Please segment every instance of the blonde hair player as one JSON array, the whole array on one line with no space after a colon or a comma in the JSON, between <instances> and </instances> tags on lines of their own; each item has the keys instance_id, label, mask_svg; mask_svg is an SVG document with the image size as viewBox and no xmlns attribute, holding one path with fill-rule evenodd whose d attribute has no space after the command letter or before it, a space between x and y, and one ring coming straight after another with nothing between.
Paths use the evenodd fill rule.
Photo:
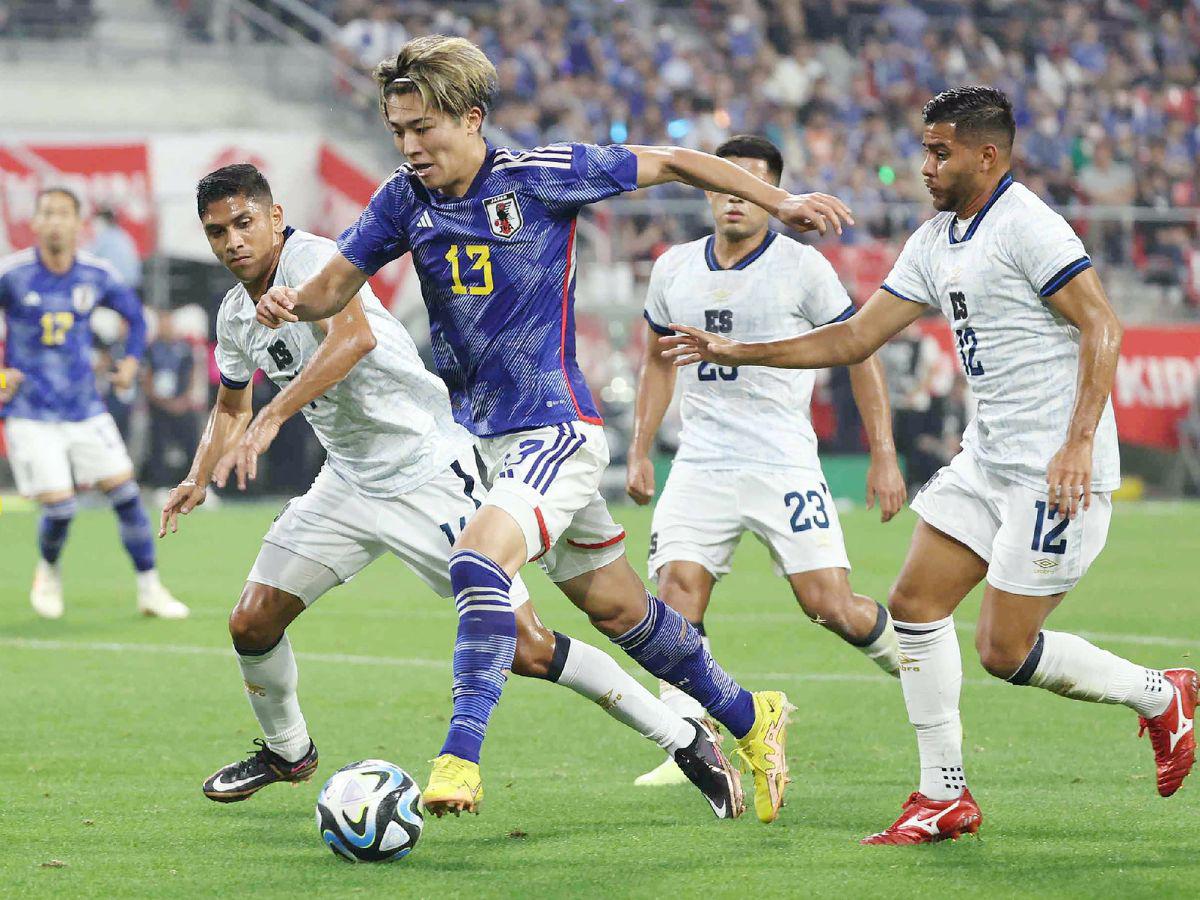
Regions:
<instances>
[{"instance_id":1,"label":"blonde hair player","mask_svg":"<svg viewBox=\"0 0 1200 900\"><path fill-rule=\"evenodd\" d=\"M777 818L788 777L784 748L789 704L781 691L748 692L715 663L696 632L679 614L648 593L624 555L623 530L613 520L597 488L609 458L600 415L574 357L575 218L582 207L620 193L671 181L736 194L801 230L838 230L850 213L838 199L821 194L792 196L720 158L685 149L563 143L530 150L500 149L486 140L482 131L496 83L496 71L481 50L466 40L435 35L416 39L375 70L383 115L406 162L377 191L361 217L339 240L340 252L302 286L269 290L258 302L259 321L272 326L333 316L381 266L411 252L430 318L435 366L450 389L455 418L476 436L492 485L486 502L457 535L450 566L460 617L454 660L454 708L449 731L423 797L433 814L474 808L482 791L479 757L486 727L512 662L516 632L509 596L510 580L525 562L535 560L592 622L652 674L688 691L738 739L738 751L754 772L756 813L763 822ZM728 798L713 802L736 802L736 774L725 772Z\"/></svg>"},{"instance_id":2,"label":"blonde hair player","mask_svg":"<svg viewBox=\"0 0 1200 900\"><path fill-rule=\"evenodd\" d=\"M911 235L883 286L853 318L789 339L745 344L689 326L671 326L685 333L660 339L675 364L759 365L786 368L818 368L861 361L933 306L951 321L962 366L979 405L964 434L962 451L930 480L911 504L920 517L903 567L889 599L901 656L901 683L920 749L920 784L892 826L863 840L869 844L912 844L938 841L978 831L982 816L963 775L959 705L962 665L952 614L971 588L987 580L975 641L984 668L996 677L1083 701L1122 704L1137 712L1155 754L1158 792L1165 797L1177 791L1195 761L1194 711L1199 681L1193 669L1154 670L1129 662L1074 635L1047 630L1042 625L1104 547L1111 513L1111 493L1120 483L1116 428L1110 399L1122 330L1082 244L1069 225L1009 172L1015 127L1009 98L991 87L963 87L944 91L925 105L922 173L938 213Z\"/></svg>"}]
</instances>

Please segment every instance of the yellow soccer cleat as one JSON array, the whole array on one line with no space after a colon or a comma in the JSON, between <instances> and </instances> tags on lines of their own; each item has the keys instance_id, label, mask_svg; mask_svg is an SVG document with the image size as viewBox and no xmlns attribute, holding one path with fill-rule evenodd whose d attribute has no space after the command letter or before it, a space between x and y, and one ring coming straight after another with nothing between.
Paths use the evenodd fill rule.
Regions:
<instances>
[{"instance_id":1,"label":"yellow soccer cleat","mask_svg":"<svg viewBox=\"0 0 1200 900\"><path fill-rule=\"evenodd\" d=\"M423 804L428 811L439 818L452 811L456 816L464 811L478 814L478 808L483 796L483 790L479 765L448 753L441 755L434 760L428 785L423 793Z\"/></svg>"},{"instance_id":2,"label":"yellow soccer cleat","mask_svg":"<svg viewBox=\"0 0 1200 900\"><path fill-rule=\"evenodd\" d=\"M785 694L778 691L762 691L753 694L756 717L753 727L744 737L738 740L736 751L745 768L753 773L755 788L755 811L761 822L770 823L776 819L783 804L788 777L788 767L785 753L786 731L790 712L796 708L789 703Z\"/></svg>"}]
</instances>

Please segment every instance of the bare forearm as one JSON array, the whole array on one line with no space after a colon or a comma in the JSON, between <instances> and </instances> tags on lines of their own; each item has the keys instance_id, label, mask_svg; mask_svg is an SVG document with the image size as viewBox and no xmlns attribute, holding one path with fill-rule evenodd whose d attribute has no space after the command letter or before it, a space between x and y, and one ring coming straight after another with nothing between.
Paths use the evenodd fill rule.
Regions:
<instances>
[{"instance_id":1,"label":"bare forearm","mask_svg":"<svg viewBox=\"0 0 1200 900\"><path fill-rule=\"evenodd\" d=\"M225 452L235 444L245 430L251 418L251 409L247 406L243 408L231 408L218 403L212 410L192 463L187 479L199 485L207 484L217 463Z\"/></svg>"},{"instance_id":2,"label":"bare forearm","mask_svg":"<svg viewBox=\"0 0 1200 900\"><path fill-rule=\"evenodd\" d=\"M872 356L865 361L848 368L854 400L865 427L872 455L895 454L895 449L889 396L882 366L877 357Z\"/></svg>"},{"instance_id":3,"label":"bare forearm","mask_svg":"<svg viewBox=\"0 0 1200 900\"><path fill-rule=\"evenodd\" d=\"M843 365L854 365L866 359L876 349L865 344L850 325L851 321L832 324L793 338L767 342L739 344L736 350L736 365L758 365L779 368L817 369Z\"/></svg>"},{"instance_id":4,"label":"bare forearm","mask_svg":"<svg viewBox=\"0 0 1200 900\"><path fill-rule=\"evenodd\" d=\"M323 268L296 289L296 304L293 311L302 321L316 321L333 317L344 309L366 283L367 276L339 253L330 258Z\"/></svg>"},{"instance_id":5,"label":"bare forearm","mask_svg":"<svg viewBox=\"0 0 1200 900\"><path fill-rule=\"evenodd\" d=\"M673 176L673 180L705 190L734 195L757 205L773 215L777 214L780 202L788 196L787 192L758 178L732 162L697 151L677 147L665 168Z\"/></svg>"},{"instance_id":6,"label":"bare forearm","mask_svg":"<svg viewBox=\"0 0 1200 900\"><path fill-rule=\"evenodd\" d=\"M1123 330L1117 319L1113 317L1082 327L1081 332L1079 365L1076 397L1068 434L1068 440L1092 440L1114 382Z\"/></svg>"},{"instance_id":7,"label":"bare forearm","mask_svg":"<svg viewBox=\"0 0 1200 900\"><path fill-rule=\"evenodd\" d=\"M673 394L676 374L675 369L655 352L652 359L648 356L639 382L635 406L634 434L632 439L630 453L636 456L647 456L654 445L654 441Z\"/></svg>"}]
</instances>

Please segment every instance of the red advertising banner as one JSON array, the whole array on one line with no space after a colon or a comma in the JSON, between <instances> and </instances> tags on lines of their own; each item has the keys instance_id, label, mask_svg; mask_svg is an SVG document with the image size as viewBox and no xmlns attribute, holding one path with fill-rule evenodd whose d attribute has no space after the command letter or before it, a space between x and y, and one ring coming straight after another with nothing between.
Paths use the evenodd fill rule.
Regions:
<instances>
[{"instance_id":1,"label":"red advertising banner","mask_svg":"<svg viewBox=\"0 0 1200 900\"><path fill-rule=\"evenodd\" d=\"M100 206L108 206L116 212L120 223L132 236L142 258L155 250L155 208L145 142L52 145L16 143L0 145L0 253L30 246L34 241L30 226L37 194L44 186L61 185L77 193L83 202L86 219Z\"/></svg>"}]
</instances>

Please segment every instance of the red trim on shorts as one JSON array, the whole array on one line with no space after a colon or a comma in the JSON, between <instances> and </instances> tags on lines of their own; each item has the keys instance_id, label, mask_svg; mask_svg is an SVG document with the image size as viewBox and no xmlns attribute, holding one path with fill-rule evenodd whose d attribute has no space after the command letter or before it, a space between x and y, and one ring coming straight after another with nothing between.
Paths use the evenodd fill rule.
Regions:
<instances>
[{"instance_id":1,"label":"red trim on shorts","mask_svg":"<svg viewBox=\"0 0 1200 900\"><path fill-rule=\"evenodd\" d=\"M584 415L579 405L565 365L565 356L566 334L568 318L572 259L575 240L577 219L572 219L568 242L562 296L562 321L560 339L560 366L574 406L580 420L590 424L603 425L603 418Z\"/></svg>"},{"instance_id":2,"label":"red trim on shorts","mask_svg":"<svg viewBox=\"0 0 1200 900\"><path fill-rule=\"evenodd\" d=\"M613 538L599 543L583 543L568 539L569 544L577 548L588 550L596 550L609 547L625 539L626 533L623 529L620 534Z\"/></svg>"},{"instance_id":3,"label":"red trim on shorts","mask_svg":"<svg viewBox=\"0 0 1200 900\"><path fill-rule=\"evenodd\" d=\"M538 553L529 560L531 562L535 561L545 555L551 547L550 537L541 512L539 507L534 507L533 510L538 523L542 548Z\"/></svg>"}]
</instances>

